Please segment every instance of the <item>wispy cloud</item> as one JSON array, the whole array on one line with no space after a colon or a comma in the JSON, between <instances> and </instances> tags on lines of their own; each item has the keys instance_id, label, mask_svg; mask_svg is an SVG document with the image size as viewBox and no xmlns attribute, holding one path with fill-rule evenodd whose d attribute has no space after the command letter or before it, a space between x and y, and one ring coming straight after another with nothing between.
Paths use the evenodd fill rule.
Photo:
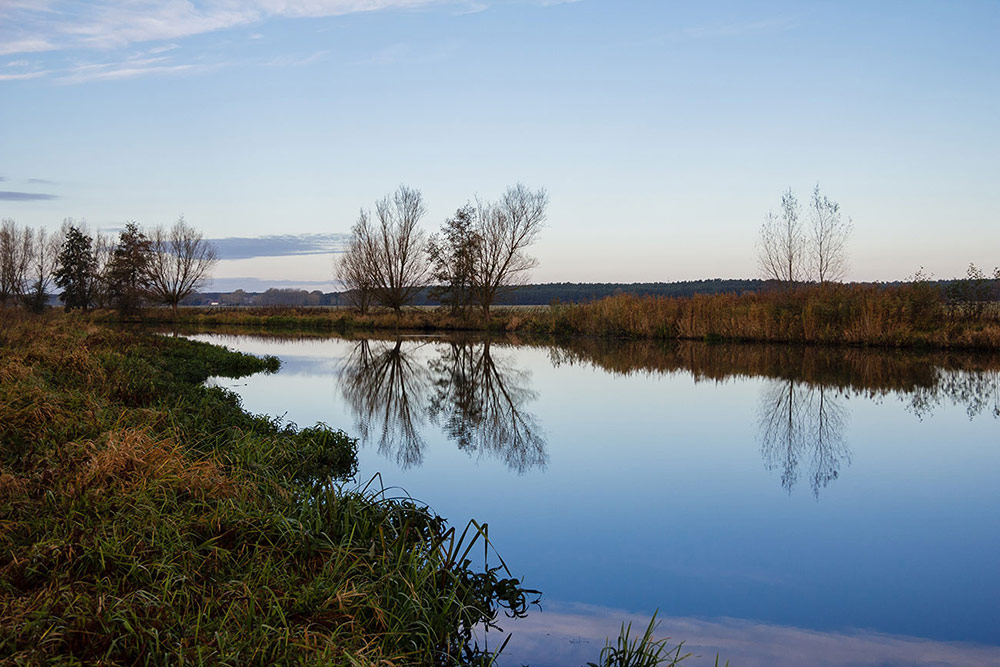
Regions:
<instances>
[{"instance_id":1,"label":"wispy cloud","mask_svg":"<svg viewBox=\"0 0 1000 667\"><path fill-rule=\"evenodd\" d=\"M111 62L86 64L77 66L59 75L57 79L60 83L81 83L95 81L123 79L155 74L167 74L196 71L205 68L192 64L168 64L158 57L150 59L128 60L122 62Z\"/></svg>"},{"instance_id":2,"label":"wispy cloud","mask_svg":"<svg viewBox=\"0 0 1000 667\"><path fill-rule=\"evenodd\" d=\"M53 200L59 198L55 195L42 193L32 193L12 191L0 191L0 201L36 201Z\"/></svg>"},{"instance_id":3,"label":"wispy cloud","mask_svg":"<svg viewBox=\"0 0 1000 667\"><path fill-rule=\"evenodd\" d=\"M183 40L208 33L260 25L271 19L318 18L391 10L411 10L447 5L461 12L486 10L501 0L303 0L296 2L285 0L174 0L166 3L156 0L99 0L83 3L72 0L0 0L0 56L59 51L76 62L55 64L49 60L43 68L21 58L6 63L0 82L49 77L60 83L71 84L132 78L143 76L200 72L226 65L184 57ZM286 66L308 64L327 58L328 52L322 51L303 56L278 57L265 64ZM521 0L528 3L543 6L577 2L581 0ZM399 53L384 53L380 56L393 63L399 57ZM84 55L87 51L104 53L97 61ZM252 32L247 39L258 40L264 36L261 32ZM141 53L128 52L138 45L146 45ZM153 60L168 56L170 60Z\"/></svg>"},{"instance_id":4,"label":"wispy cloud","mask_svg":"<svg viewBox=\"0 0 1000 667\"><path fill-rule=\"evenodd\" d=\"M319 281L297 280L264 279L253 277L214 277L206 291L230 292L240 289L249 292L263 292L269 289L300 289L308 291L319 290L327 292L343 290L343 285L333 280Z\"/></svg>"},{"instance_id":5,"label":"wispy cloud","mask_svg":"<svg viewBox=\"0 0 1000 667\"><path fill-rule=\"evenodd\" d=\"M227 0L186 0L163 3L155 0L101 0L85 3L68 0L36 0L0 4L0 55L60 50L89 49L107 50L123 48L133 44L178 39L222 30L258 24L270 18L326 17L391 9L409 9L433 5L461 3L461 0L308 0L293 3L286 0L253 0L237 3Z\"/></svg>"},{"instance_id":6,"label":"wispy cloud","mask_svg":"<svg viewBox=\"0 0 1000 667\"><path fill-rule=\"evenodd\" d=\"M299 235L280 235L257 237L229 237L210 240L217 248L221 259L233 260L260 257L272 257L323 254L341 252L348 237L343 234L303 234Z\"/></svg>"},{"instance_id":7,"label":"wispy cloud","mask_svg":"<svg viewBox=\"0 0 1000 667\"><path fill-rule=\"evenodd\" d=\"M37 178L29 178L26 182L30 184L57 185L57 183L53 181L45 179Z\"/></svg>"}]
</instances>

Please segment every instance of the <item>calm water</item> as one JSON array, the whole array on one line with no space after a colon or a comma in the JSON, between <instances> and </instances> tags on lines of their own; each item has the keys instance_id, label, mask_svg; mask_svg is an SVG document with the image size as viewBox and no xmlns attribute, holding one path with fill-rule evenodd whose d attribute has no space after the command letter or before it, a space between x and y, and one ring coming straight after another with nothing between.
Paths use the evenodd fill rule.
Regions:
<instances>
[{"instance_id":1,"label":"calm water","mask_svg":"<svg viewBox=\"0 0 1000 667\"><path fill-rule=\"evenodd\" d=\"M734 665L1000 665L1000 357L815 350L788 347L576 343L564 348L475 339L290 339L201 335L200 339L283 359L277 375L218 381L241 395L247 409L307 425L323 421L361 439L360 479L381 471L386 484L400 486L458 526L473 517L489 523L492 539L515 575L544 592L542 610L503 627L514 634L502 664L577 665L596 658L605 636L615 634L622 620L644 624L658 608L661 634L676 637L695 653L730 658Z\"/></svg>"}]
</instances>

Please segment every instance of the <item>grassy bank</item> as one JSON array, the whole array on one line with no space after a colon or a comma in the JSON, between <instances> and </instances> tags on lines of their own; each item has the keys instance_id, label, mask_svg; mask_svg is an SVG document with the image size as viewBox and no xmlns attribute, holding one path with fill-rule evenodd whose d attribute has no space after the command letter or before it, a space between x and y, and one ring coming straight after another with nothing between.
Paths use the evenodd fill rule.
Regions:
<instances>
[{"instance_id":1,"label":"grassy bank","mask_svg":"<svg viewBox=\"0 0 1000 667\"><path fill-rule=\"evenodd\" d=\"M177 324L207 327L224 325L341 332L375 330L442 331L486 330L563 336L588 335L599 337L832 344L893 347L922 347L1000 350L1000 315L996 305L970 308L948 303L943 293L932 285L920 282L889 287L852 285L807 286L795 289L742 294L700 295L684 298L619 295L584 304L545 307L497 309L488 323L475 313L462 319L434 309L410 309L399 315L387 312L362 315L346 309L290 308L181 309ZM171 314L164 310L150 310L145 321L156 323L171 323ZM106 313L97 317L114 318L114 314Z\"/></svg>"},{"instance_id":2,"label":"grassy bank","mask_svg":"<svg viewBox=\"0 0 1000 667\"><path fill-rule=\"evenodd\" d=\"M3 310L0 314L0 591L0 659L25 664L173 664L469 664L477 659L469 644L473 626L493 621L501 607L523 613L528 595L502 568L476 569L467 558L473 546L480 555L487 541L477 525L460 535L424 507L367 489L345 490L335 482L355 472L355 441L323 426L301 429L244 412L234 394L200 385L210 375L236 376L277 369L277 359L259 359L191 341L107 329L87 319L59 315L38 319Z\"/></svg>"}]
</instances>

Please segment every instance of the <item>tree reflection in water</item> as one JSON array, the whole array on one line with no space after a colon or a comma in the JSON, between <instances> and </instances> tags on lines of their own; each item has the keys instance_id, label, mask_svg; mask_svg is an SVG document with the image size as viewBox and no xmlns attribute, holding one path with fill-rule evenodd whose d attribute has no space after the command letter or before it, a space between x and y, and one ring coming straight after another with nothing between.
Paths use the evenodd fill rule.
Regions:
<instances>
[{"instance_id":1,"label":"tree reflection in water","mask_svg":"<svg viewBox=\"0 0 1000 667\"><path fill-rule=\"evenodd\" d=\"M915 351L803 346L644 341L625 342L578 339L548 348L553 365L587 364L619 375L690 373L696 381L726 382L731 378L761 377L769 380L760 394L758 416L758 441L766 469L780 471L780 483L790 494L803 470L808 470L809 484L816 497L851 461L851 452L845 435L849 413L843 402L852 396L876 400L895 395L904 402L908 410L921 419L943 404L963 406L970 419L985 413L1000 418L1000 355L946 351Z\"/></svg>"},{"instance_id":2,"label":"tree reflection in water","mask_svg":"<svg viewBox=\"0 0 1000 667\"><path fill-rule=\"evenodd\" d=\"M781 484L790 494L798 479L800 465L807 464L810 472L809 482L814 495L818 498L820 490L838 477L842 464L851 464L851 453L843 436L849 415L840 401L841 395L837 389L790 380L773 380L761 393L759 415L759 436L761 455L768 470L780 470Z\"/></svg>"},{"instance_id":3,"label":"tree reflection in water","mask_svg":"<svg viewBox=\"0 0 1000 667\"><path fill-rule=\"evenodd\" d=\"M768 377L759 399L757 437L765 467L779 473L781 485L790 493L804 476L816 497L852 462L846 435L849 413L843 401L859 396L874 400L897 395L919 419L944 403L962 405L971 418L981 414L1000 415L1000 356L947 352L913 352L791 346L606 341L572 340L556 347L546 343L553 365L589 364L615 374L688 372L698 381L724 382L733 377ZM422 464L426 446L422 428L432 422L470 456L497 458L518 474L547 465L547 441L535 415L526 409L537 397L528 371L515 366L513 354L495 341L457 338L445 341L364 339L356 341L341 370L342 391L357 420L356 431L363 442L376 444L380 452L406 468Z\"/></svg>"},{"instance_id":4,"label":"tree reflection in water","mask_svg":"<svg viewBox=\"0 0 1000 667\"><path fill-rule=\"evenodd\" d=\"M341 386L345 400L353 409L356 419L356 432L362 442L371 444L373 431L379 432L378 450L382 455L394 458L401 467L406 468L421 464L426 446L420 428L427 412L427 396L431 381L429 369L414 360L413 349L404 350L403 340L389 341L363 339L358 341L343 363L341 370Z\"/></svg>"},{"instance_id":5,"label":"tree reflection in water","mask_svg":"<svg viewBox=\"0 0 1000 667\"><path fill-rule=\"evenodd\" d=\"M435 392L430 405L430 416L461 449L477 456L492 455L504 461L510 469L522 473L535 467L544 467L547 461L546 441L535 416L525 410L525 406L537 398L537 394L530 386L530 372L515 368L511 358L492 354L490 340L479 342L451 342L430 366L435 375Z\"/></svg>"},{"instance_id":6,"label":"tree reflection in water","mask_svg":"<svg viewBox=\"0 0 1000 667\"><path fill-rule=\"evenodd\" d=\"M490 342L456 340L434 346L440 351L428 364L417 351L432 343L397 340L393 341L362 339L357 342L341 366L341 387L346 401L356 415L356 433L365 444L376 440L379 453L394 459L404 468L421 465L427 445L421 428L429 418L464 451L475 456L493 456L505 462L509 468L520 473L545 465L547 461L546 442L536 417L525 408L538 397L530 385L530 372L516 368L509 357L494 354Z\"/></svg>"}]
</instances>

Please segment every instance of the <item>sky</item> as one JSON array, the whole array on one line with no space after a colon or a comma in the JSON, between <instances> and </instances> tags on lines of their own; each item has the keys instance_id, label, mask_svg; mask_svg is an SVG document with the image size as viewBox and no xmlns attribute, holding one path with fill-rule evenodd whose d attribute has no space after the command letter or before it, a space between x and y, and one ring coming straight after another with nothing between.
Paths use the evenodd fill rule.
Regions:
<instances>
[{"instance_id":1,"label":"sky","mask_svg":"<svg viewBox=\"0 0 1000 667\"><path fill-rule=\"evenodd\" d=\"M428 210L423 226L430 232L468 199L497 197L514 182L548 190L548 225L531 251L539 260L532 282L626 282L758 277L756 244L764 217L790 188L804 201L817 184L854 223L848 250L852 280L900 280L920 270L939 278L963 275L970 261L990 272L1000 259L1000 2L671 2L667 0L167 0L0 0L0 216L31 226L57 227L66 216L112 232L131 219L145 226L169 224L181 216L220 245L219 286L332 285L332 257L360 210L403 184L422 190Z\"/></svg>"}]
</instances>

